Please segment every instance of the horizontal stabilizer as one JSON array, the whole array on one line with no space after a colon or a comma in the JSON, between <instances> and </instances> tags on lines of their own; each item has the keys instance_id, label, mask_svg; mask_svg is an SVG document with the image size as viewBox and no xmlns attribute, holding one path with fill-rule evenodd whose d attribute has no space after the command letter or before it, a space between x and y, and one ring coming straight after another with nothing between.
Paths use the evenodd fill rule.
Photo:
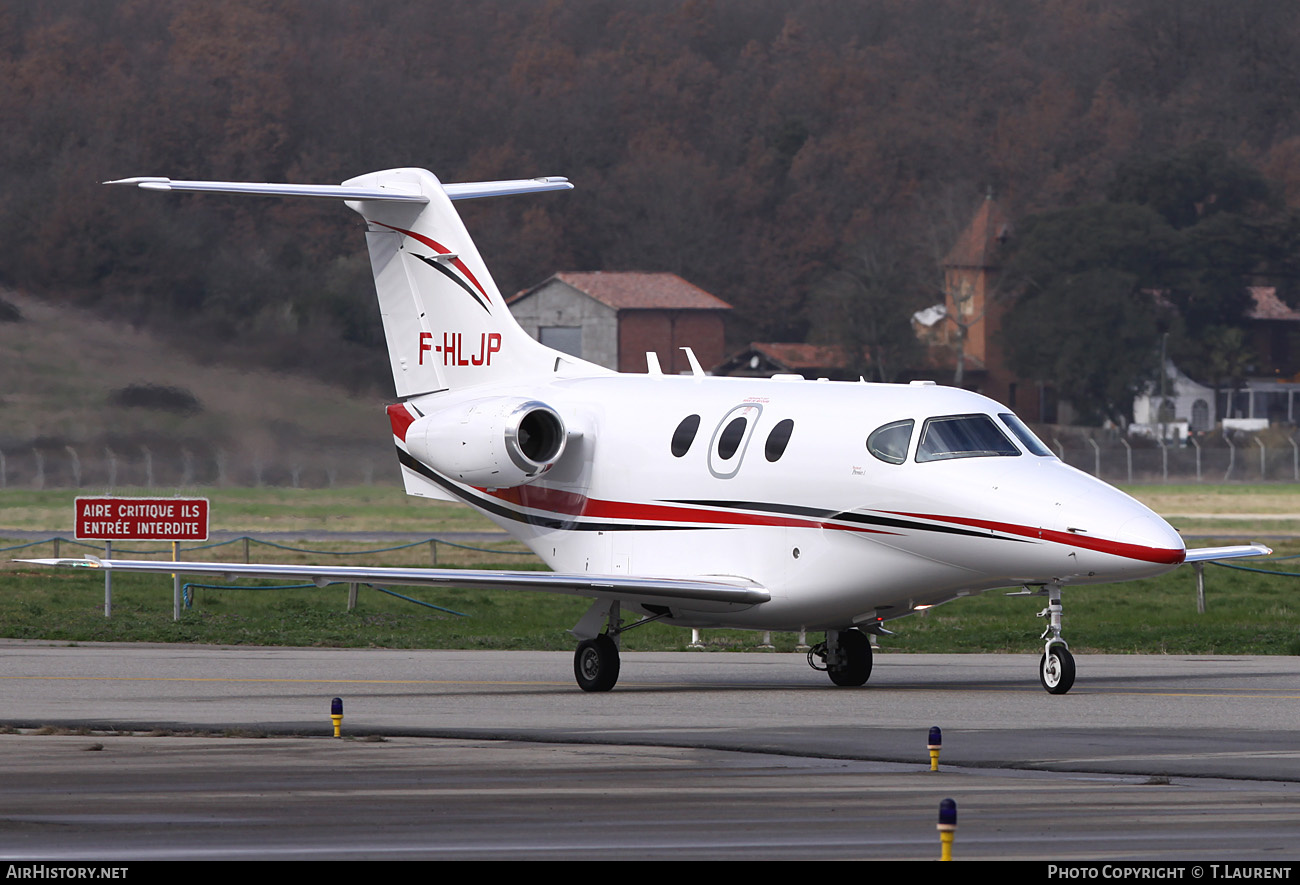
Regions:
<instances>
[{"instance_id":1,"label":"horizontal stabilizer","mask_svg":"<svg viewBox=\"0 0 1300 885\"><path fill-rule=\"evenodd\" d=\"M617 600L713 612L737 610L770 600L766 590L750 582L709 579L646 578L617 575L578 575L531 571L491 571L487 570L295 565L100 559L88 557L74 558L18 560L25 563L48 566L176 574L213 575L226 579L249 578L298 579L324 586L333 583L366 583L417 586L448 586L508 590L527 590Z\"/></svg>"},{"instance_id":2,"label":"horizontal stabilizer","mask_svg":"<svg viewBox=\"0 0 1300 885\"><path fill-rule=\"evenodd\" d=\"M415 189L404 188L400 186L360 187L344 185L261 183L215 181L183 181L160 177L134 177L103 183L111 185L134 185L143 189L156 191L201 192L269 196L290 196L353 201L402 202L429 203L429 197ZM452 201L486 197L572 189L573 185L564 177L545 177L533 179L445 184L443 188Z\"/></svg>"},{"instance_id":3,"label":"horizontal stabilizer","mask_svg":"<svg viewBox=\"0 0 1300 885\"><path fill-rule=\"evenodd\" d=\"M1192 563L1244 557L1272 555L1272 549L1262 544L1254 543L1253 544L1224 547L1187 549L1184 562Z\"/></svg>"},{"instance_id":4,"label":"horizontal stabilizer","mask_svg":"<svg viewBox=\"0 0 1300 885\"><path fill-rule=\"evenodd\" d=\"M454 201L477 198L565 190L572 190L574 186L566 177L553 176L533 179L443 184L444 189L450 199Z\"/></svg>"}]
</instances>

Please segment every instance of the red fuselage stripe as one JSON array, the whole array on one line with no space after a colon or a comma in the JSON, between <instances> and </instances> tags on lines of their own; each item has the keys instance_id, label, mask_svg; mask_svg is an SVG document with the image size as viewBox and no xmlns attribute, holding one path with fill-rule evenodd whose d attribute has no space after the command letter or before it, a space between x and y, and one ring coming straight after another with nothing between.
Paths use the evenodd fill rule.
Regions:
<instances>
[{"instance_id":1,"label":"red fuselage stripe","mask_svg":"<svg viewBox=\"0 0 1300 885\"><path fill-rule=\"evenodd\" d=\"M889 511L896 515L979 528L1019 536L1044 540L1072 547L1090 550L1140 561L1174 565L1183 563L1186 553L1185 549L1160 548L1090 537L1079 534L980 519L900 511Z\"/></svg>"},{"instance_id":2,"label":"red fuselage stripe","mask_svg":"<svg viewBox=\"0 0 1300 885\"><path fill-rule=\"evenodd\" d=\"M826 528L873 534L893 534L897 533L863 527L839 525L821 520L760 514L639 503L628 503L585 498L579 506L572 493L559 493L562 497L549 500L547 494L535 495L516 489L505 489L488 492L479 490L499 500L544 511L550 515L608 520L612 519L661 523L681 523L731 525L741 526L748 525Z\"/></svg>"},{"instance_id":3,"label":"red fuselage stripe","mask_svg":"<svg viewBox=\"0 0 1300 885\"><path fill-rule=\"evenodd\" d=\"M541 487L524 486L510 489L474 489L479 493L508 504L541 512L551 517L637 521L656 524L675 523L732 526L774 526L829 529L867 534L898 535L902 533L818 519L738 511L611 501L587 498L579 494ZM892 515L987 530L993 532L1095 551L1139 561L1175 565L1183 562L1186 550L1152 547L1015 524L972 518L900 511L878 511ZM405 426L399 438L404 438ZM405 407L391 406L391 410Z\"/></svg>"}]
</instances>

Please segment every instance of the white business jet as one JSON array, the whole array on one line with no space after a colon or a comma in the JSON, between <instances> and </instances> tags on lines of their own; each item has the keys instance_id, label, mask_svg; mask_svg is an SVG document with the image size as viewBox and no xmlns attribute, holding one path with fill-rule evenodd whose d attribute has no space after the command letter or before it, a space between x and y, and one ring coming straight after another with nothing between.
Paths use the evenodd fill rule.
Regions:
<instances>
[{"instance_id":1,"label":"white business jet","mask_svg":"<svg viewBox=\"0 0 1300 885\"><path fill-rule=\"evenodd\" d=\"M563 177L445 185L424 169L398 169L363 175L338 186L129 179L108 183L153 190L340 199L363 217L398 402L387 409L407 494L466 503L529 546L554 572L482 571L83 559L33 560L44 564L146 572L306 578L315 581L489 587L573 594L594 600L572 631L579 640L573 670L582 690L607 691L618 680L620 635L655 620L684 627L826 632L807 659L840 687L865 684L872 670L871 633L885 635L884 622L966 596L1011 586L1048 598L1039 679L1048 692L1064 694L1074 682L1075 665L1061 631L1063 587L1153 577L1185 563L1267 553L1261 545L1186 551L1177 531L1135 499L1059 461L1008 408L972 392L921 382L905 385L707 377L690 350L691 376L665 375L651 352L646 374L619 374L541 345L517 326L452 204L456 200L572 188Z\"/></svg>"}]
</instances>

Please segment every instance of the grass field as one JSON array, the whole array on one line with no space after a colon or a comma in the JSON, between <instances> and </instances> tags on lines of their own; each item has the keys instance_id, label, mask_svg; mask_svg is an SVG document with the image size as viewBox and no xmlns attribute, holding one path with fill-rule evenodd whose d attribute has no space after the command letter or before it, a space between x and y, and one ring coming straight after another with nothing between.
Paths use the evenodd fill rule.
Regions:
<instances>
[{"instance_id":1,"label":"grass field","mask_svg":"<svg viewBox=\"0 0 1300 885\"><path fill-rule=\"evenodd\" d=\"M346 611L346 588L194 590L194 605L173 623L170 580L164 577L120 574L114 577L114 616L103 618L104 576L74 571L54 571L6 563L6 592L0 595L0 636L65 641L130 641L436 648L570 649L574 642L567 632L588 605L583 599L533 593L399 588L400 592L460 614L427 608L363 587L356 610ZM1208 614L1196 614L1194 573L1186 566L1155 580L1065 590L1066 637L1078 652L1300 654L1300 607L1295 602L1299 579L1211 566L1206 567ZM460 506L407 498L399 489L367 487L335 490L217 489L202 492L212 501L213 527L239 532L362 531L444 532L492 530L493 525ZM959 651L1029 652L1036 650L1044 622L1034 616L1045 604L1041 598L1010 598L995 591L887 624L898 635L880 640L884 651L942 652ZM1285 515L1298 505L1293 486L1147 486L1128 490L1188 531L1184 514L1233 536L1236 522L1251 526L1250 535L1287 535L1281 520L1259 520L1251 514ZM0 525L70 535L73 492L0 490ZM379 546L336 541L305 544L314 554L254 545L253 559L274 562L345 561L350 564L429 565L429 544L361 556L336 557L329 554ZM438 544L439 566L541 569L542 565L515 542L501 542L476 552ZM690 639L689 631L655 624L624 634L624 647L630 650L682 649ZM761 636L748 631L704 631L708 648L739 650L758 646ZM242 560L242 549L237 545L181 554L188 558ZM1300 554L1299 538L1272 541L1278 557ZM772 641L780 651L794 649L794 634L777 634ZM50 556L49 544L8 555ZM1300 567L1284 560L1263 567L1300 572ZM1192 546L1216 544L1208 538Z\"/></svg>"},{"instance_id":2,"label":"grass field","mask_svg":"<svg viewBox=\"0 0 1300 885\"><path fill-rule=\"evenodd\" d=\"M1239 536L1300 535L1300 485L1280 484L1164 485L1127 486L1123 489L1163 516L1182 532L1200 534L1219 533Z\"/></svg>"}]
</instances>

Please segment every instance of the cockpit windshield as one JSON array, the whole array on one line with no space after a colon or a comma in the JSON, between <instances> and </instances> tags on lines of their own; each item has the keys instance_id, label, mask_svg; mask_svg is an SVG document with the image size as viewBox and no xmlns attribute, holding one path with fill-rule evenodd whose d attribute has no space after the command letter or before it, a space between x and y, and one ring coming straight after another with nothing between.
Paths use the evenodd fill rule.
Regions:
<instances>
[{"instance_id":1,"label":"cockpit windshield","mask_svg":"<svg viewBox=\"0 0 1300 885\"><path fill-rule=\"evenodd\" d=\"M1053 454L1041 440L1015 415L1011 413L1000 413L999 417L1002 421L1013 434L1030 453L1037 456L1053 456Z\"/></svg>"},{"instance_id":2,"label":"cockpit windshield","mask_svg":"<svg viewBox=\"0 0 1300 885\"><path fill-rule=\"evenodd\" d=\"M1022 454L991 417L985 414L971 414L929 418L925 423L914 460L920 462L975 457L1006 456L1017 456Z\"/></svg>"}]
</instances>

